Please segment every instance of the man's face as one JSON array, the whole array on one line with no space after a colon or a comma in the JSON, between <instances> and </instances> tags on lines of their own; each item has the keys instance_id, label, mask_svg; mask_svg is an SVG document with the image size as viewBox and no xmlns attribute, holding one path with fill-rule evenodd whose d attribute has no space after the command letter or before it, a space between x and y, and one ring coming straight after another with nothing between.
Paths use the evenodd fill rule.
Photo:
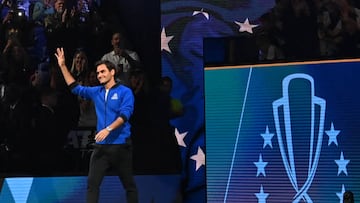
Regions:
<instances>
[{"instance_id":1,"label":"man's face","mask_svg":"<svg viewBox=\"0 0 360 203\"><path fill-rule=\"evenodd\" d=\"M84 68L86 64L86 59L87 61L86 57L82 54L78 53L78 55L77 53L75 57L74 61L75 59L75 64L77 69L80 70Z\"/></svg>"},{"instance_id":2,"label":"man's face","mask_svg":"<svg viewBox=\"0 0 360 203\"><path fill-rule=\"evenodd\" d=\"M118 48L120 45L121 38L120 34L117 33L113 35L112 38L111 42L114 48Z\"/></svg>"},{"instance_id":3,"label":"man's face","mask_svg":"<svg viewBox=\"0 0 360 203\"><path fill-rule=\"evenodd\" d=\"M60 13L64 11L65 1L66 0L56 0L54 6L55 10Z\"/></svg>"},{"instance_id":4,"label":"man's face","mask_svg":"<svg viewBox=\"0 0 360 203\"><path fill-rule=\"evenodd\" d=\"M110 81L113 79L114 74L114 70L110 71L108 69L105 64L100 64L102 65L97 66L97 78L100 83L100 84L105 85Z\"/></svg>"}]
</instances>

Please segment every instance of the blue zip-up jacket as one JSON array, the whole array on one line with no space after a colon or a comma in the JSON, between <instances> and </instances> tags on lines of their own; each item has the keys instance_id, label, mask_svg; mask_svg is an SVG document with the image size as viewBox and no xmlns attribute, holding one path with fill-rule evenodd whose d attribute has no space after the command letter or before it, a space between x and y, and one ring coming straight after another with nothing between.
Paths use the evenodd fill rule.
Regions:
<instances>
[{"instance_id":1,"label":"blue zip-up jacket","mask_svg":"<svg viewBox=\"0 0 360 203\"><path fill-rule=\"evenodd\" d=\"M111 88L110 88L106 100L105 97L105 89L103 85L93 87L87 86L83 86L75 82L70 85L72 93L76 94L86 99L91 99L94 103L95 108L97 116L97 131L104 129L119 117L123 118L124 122L121 126L117 128L112 130L108 136L102 141L96 144L124 144L127 138L131 135L129 119L133 112L134 106L134 97L133 93L131 89L118 83Z\"/></svg>"}]
</instances>

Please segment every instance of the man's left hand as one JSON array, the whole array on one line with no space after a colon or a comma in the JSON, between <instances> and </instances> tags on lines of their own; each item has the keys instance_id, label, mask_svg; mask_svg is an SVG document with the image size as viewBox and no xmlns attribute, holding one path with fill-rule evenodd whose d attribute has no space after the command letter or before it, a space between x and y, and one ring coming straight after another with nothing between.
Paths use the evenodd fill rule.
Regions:
<instances>
[{"instance_id":1,"label":"man's left hand","mask_svg":"<svg viewBox=\"0 0 360 203\"><path fill-rule=\"evenodd\" d=\"M95 136L95 138L96 142L100 142L104 140L109 134L111 132L107 131L109 130L103 129L102 130L98 132Z\"/></svg>"}]
</instances>

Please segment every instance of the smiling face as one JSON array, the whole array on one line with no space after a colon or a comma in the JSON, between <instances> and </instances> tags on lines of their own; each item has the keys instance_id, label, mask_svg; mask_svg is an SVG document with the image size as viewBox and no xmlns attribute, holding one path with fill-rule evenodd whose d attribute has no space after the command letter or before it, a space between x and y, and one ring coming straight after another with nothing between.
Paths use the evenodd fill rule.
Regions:
<instances>
[{"instance_id":1,"label":"smiling face","mask_svg":"<svg viewBox=\"0 0 360 203\"><path fill-rule=\"evenodd\" d=\"M101 64L97 66L97 72L96 70L97 76L97 78L101 85L104 85L106 89L107 89L113 86L115 83L114 74L115 76L115 70L109 70L106 66L105 64Z\"/></svg>"},{"instance_id":2,"label":"smiling face","mask_svg":"<svg viewBox=\"0 0 360 203\"><path fill-rule=\"evenodd\" d=\"M65 7L65 0L55 0L54 7L54 9L57 11L55 12L62 13L64 11Z\"/></svg>"},{"instance_id":3,"label":"smiling face","mask_svg":"<svg viewBox=\"0 0 360 203\"><path fill-rule=\"evenodd\" d=\"M74 58L74 63L76 64L74 64L77 70L77 71L81 72L87 65L87 59L86 55L82 52L80 52L76 54Z\"/></svg>"}]
</instances>

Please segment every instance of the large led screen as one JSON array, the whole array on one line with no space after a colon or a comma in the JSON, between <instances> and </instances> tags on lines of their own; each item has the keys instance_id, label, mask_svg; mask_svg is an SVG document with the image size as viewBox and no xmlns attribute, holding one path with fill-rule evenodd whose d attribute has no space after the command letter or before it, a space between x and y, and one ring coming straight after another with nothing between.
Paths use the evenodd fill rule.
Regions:
<instances>
[{"instance_id":1,"label":"large led screen","mask_svg":"<svg viewBox=\"0 0 360 203\"><path fill-rule=\"evenodd\" d=\"M0 202L3 203L86 203L87 181L87 176L64 176L62 177L11 177L0 179ZM139 195L139 203L151 203L149 202L164 203L177 202L179 198L179 193L180 177L177 175L173 175L139 175L135 176L135 182L136 182ZM100 187L100 192L99 203L113 203L126 202L126 192L123 187L117 176L105 176Z\"/></svg>"},{"instance_id":2,"label":"large led screen","mask_svg":"<svg viewBox=\"0 0 360 203\"><path fill-rule=\"evenodd\" d=\"M207 202L281 203L298 202L333 203L342 203L343 193L349 190L355 194L355 199L360 199L360 97L359 90L360 60L338 60L336 61L325 61L229 67L217 67L205 68L205 108L206 130L206 160Z\"/></svg>"}]
</instances>

